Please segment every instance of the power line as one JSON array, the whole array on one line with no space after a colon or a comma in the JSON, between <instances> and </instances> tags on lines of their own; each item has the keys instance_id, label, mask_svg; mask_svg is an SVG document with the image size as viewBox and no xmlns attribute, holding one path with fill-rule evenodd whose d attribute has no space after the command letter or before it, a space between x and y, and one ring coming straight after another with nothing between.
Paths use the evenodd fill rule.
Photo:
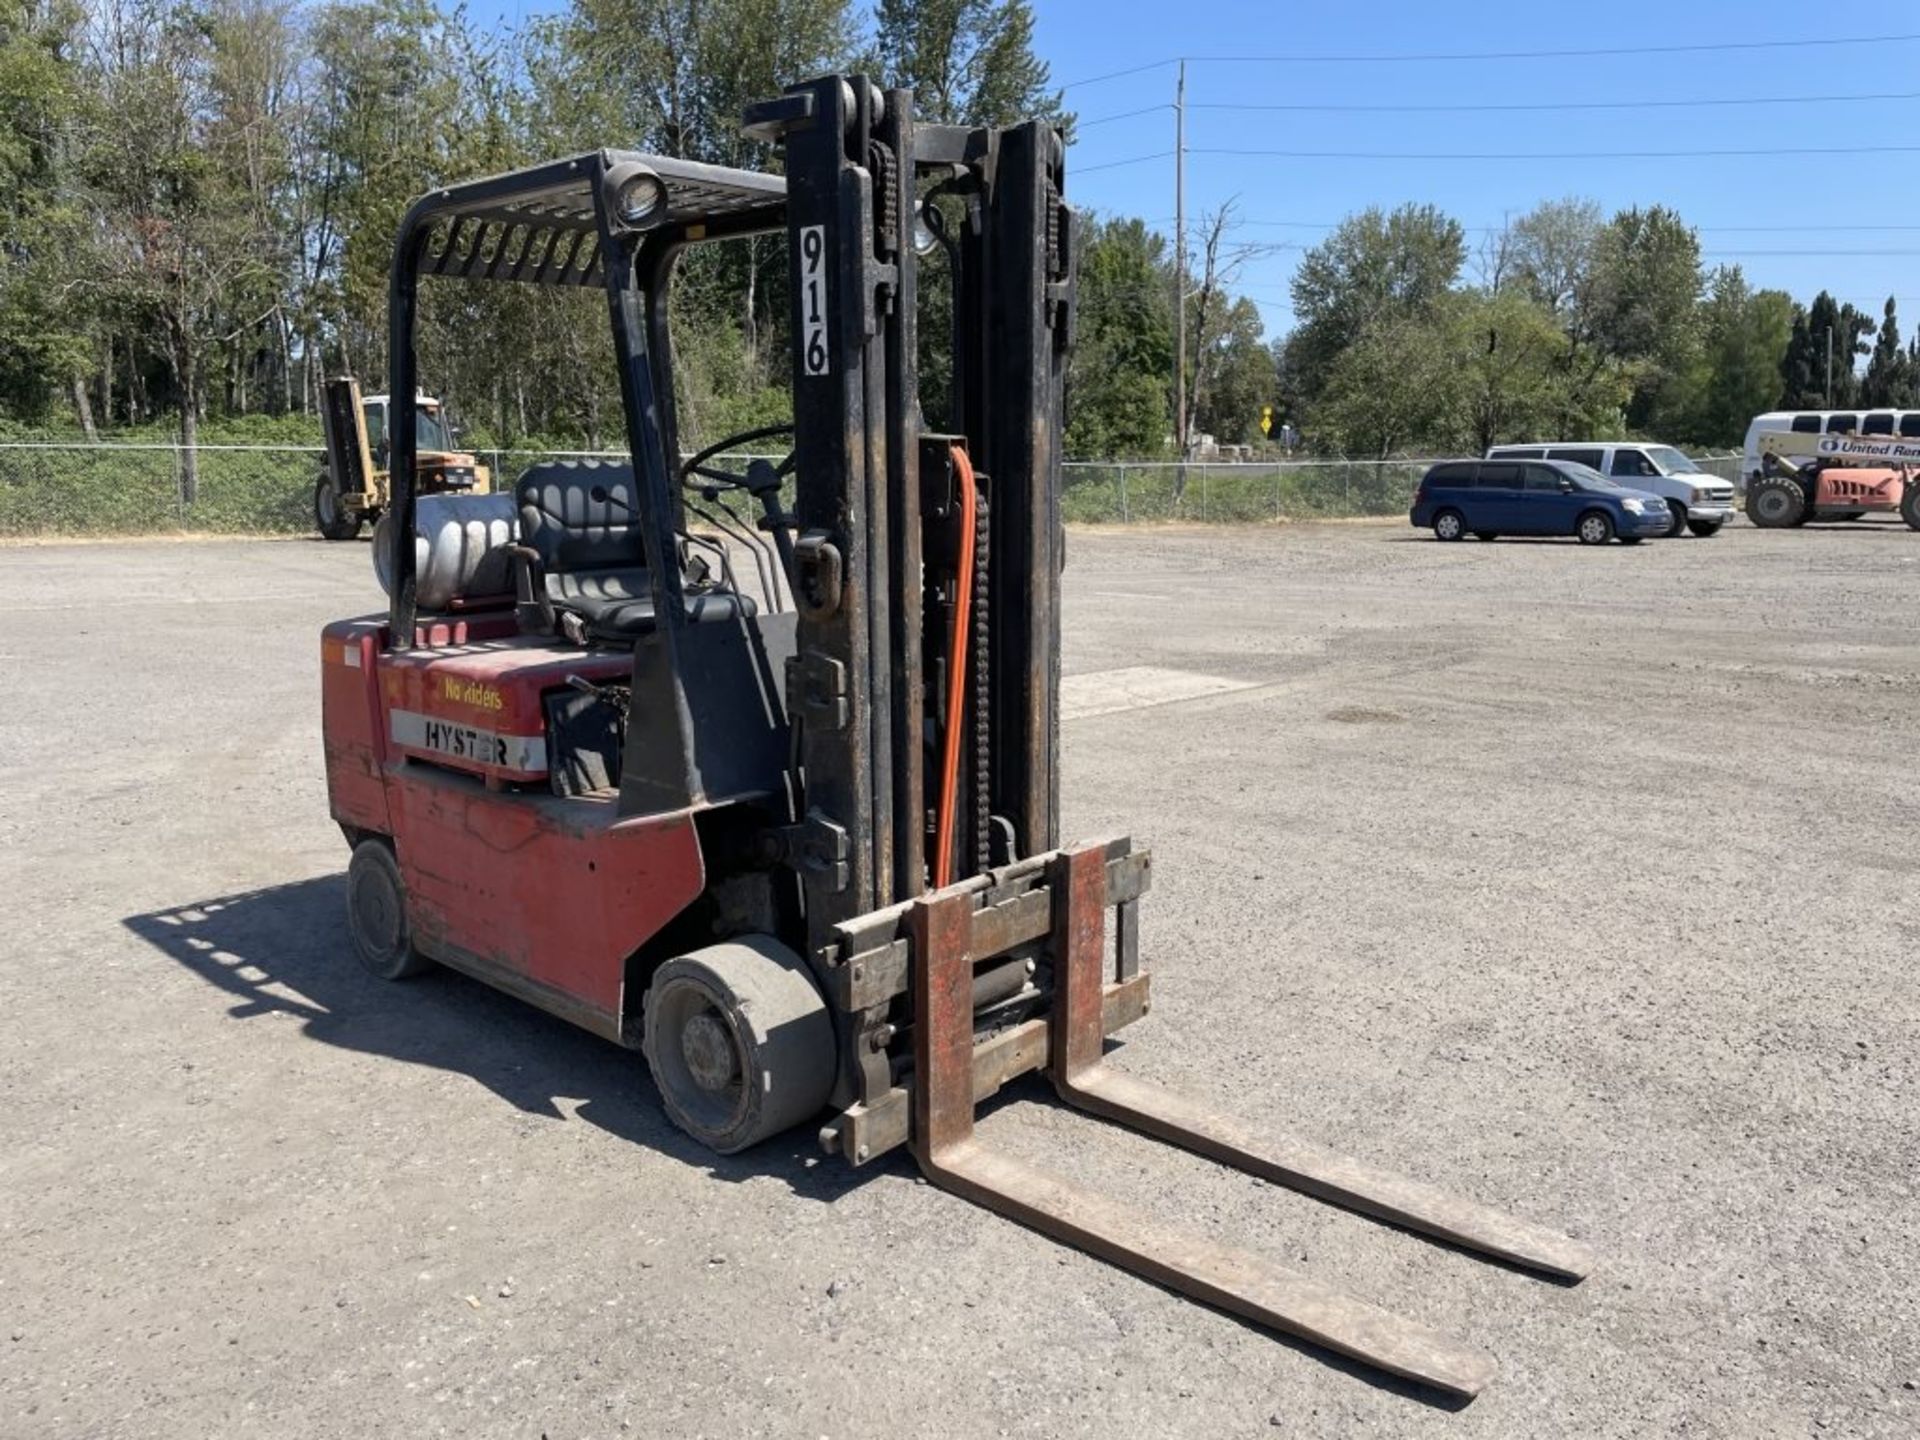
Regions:
<instances>
[{"instance_id":1,"label":"power line","mask_svg":"<svg viewBox=\"0 0 1920 1440\"><path fill-rule=\"evenodd\" d=\"M1187 56L1191 63L1285 63L1289 64L1442 63L1477 61L1557 59L1750 51L1891 44L1920 41L1920 32L1879 36L1827 37L1757 41L1707 42L1659 46L1644 45L1584 48L1499 51L1267 55Z\"/></svg>"},{"instance_id":2,"label":"power line","mask_svg":"<svg viewBox=\"0 0 1920 1440\"><path fill-rule=\"evenodd\" d=\"M1829 258L1856 257L1909 257L1920 256L1920 250L1912 249L1763 249L1759 250L1735 251L1722 250L1701 252L1703 258L1812 257Z\"/></svg>"},{"instance_id":3,"label":"power line","mask_svg":"<svg viewBox=\"0 0 1920 1440\"><path fill-rule=\"evenodd\" d=\"M1694 227L1706 232L1727 233L1790 233L1816 231L1827 232L1836 227L1830 222L1825 224L1809 225L1737 226L1710 226ZM1883 232L1911 232L1920 231L1920 225L1892 224L1880 224L1862 225L1848 223L1845 228L1849 233L1862 231Z\"/></svg>"},{"instance_id":4,"label":"power line","mask_svg":"<svg viewBox=\"0 0 1920 1440\"><path fill-rule=\"evenodd\" d=\"M1173 107L1167 103L1162 103L1087 120L1075 118L1074 127L1076 131L1112 122L1165 111Z\"/></svg>"},{"instance_id":5,"label":"power line","mask_svg":"<svg viewBox=\"0 0 1920 1440\"><path fill-rule=\"evenodd\" d=\"M1109 80L1139 74L1177 64L1180 57L1168 57L1128 68L1105 73L1067 83L1059 87L1062 91L1103 82Z\"/></svg>"},{"instance_id":6,"label":"power line","mask_svg":"<svg viewBox=\"0 0 1920 1440\"><path fill-rule=\"evenodd\" d=\"M1832 221L1822 223L1794 225L1698 225L1687 227L1703 234L1728 233L1829 233L1835 228ZM1235 224L1271 228L1286 228L1330 231L1338 228L1342 222L1303 222L1288 220L1236 217ZM1861 225L1848 223L1846 232L1920 232L1920 224L1875 224ZM1460 228L1468 233L1499 233L1510 227L1506 225L1464 225ZM1142 222L1151 225L1172 224L1172 217L1154 217Z\"/></svg>"},{"instance_id":7,"label":"power line","mask_svg":"<svg viewBox=\"0 0 1920 1440\"><path fill-rule=\"evenodd\" d=\"M1613 101L1478 104L1446 103L1393 104L1253 103L1211 102L1193 104L1190 109L1269 112L1398 113L1521 112L1642 110L1664 108L1766 106L1920 100L1920 92L1883 93L1788 96L1769 95L1688 99L1655 99ZM1128 112L1136 116L1147 111Z\"/></svg>"},{"instance_id":8,"label":"power line","mask_svg":"<svg viewBox=\"0 0 1920 1440\"><path fill-rule=\"evenodd\" d=\"M1654 151L1638 150L1549 152L1392 152L1189 147L1190 154L1293 159L1416 161L1426 162L1553 161L1631 159L1670 159L1817 156L1920 153L1920 145L1871 146L1747 148Z\"/></svg>"},{"instance_id":9,"label":"power line","mask_svg":"<svg viewBox=\"0 0 1920 1440\"><path fill-rule=\"evenodd\" d=\"M1095 171L1133 165L1170 157L1175 152L1166 150L1093 165L1074 167L1074 174L1085 174Z\"/></svg>"},{"instance_id":10,"label":"power line","mask_svg":"<svg viewBox=\"0 0 1920 1440\"><path fill-rule=\"evenodd\" d=\"M1260 55L1169 56L1127 68L1068 82L1059 88L1065 90L1152 71L1185 60L1193 63L1344 64L1448 63L1482 61L1559 59L1736 52L1897 44L1920 41L1920 33L1886 35L1719 42L1655 46L1648 45L1507 51Z\"/></svg>"}]
</instances>

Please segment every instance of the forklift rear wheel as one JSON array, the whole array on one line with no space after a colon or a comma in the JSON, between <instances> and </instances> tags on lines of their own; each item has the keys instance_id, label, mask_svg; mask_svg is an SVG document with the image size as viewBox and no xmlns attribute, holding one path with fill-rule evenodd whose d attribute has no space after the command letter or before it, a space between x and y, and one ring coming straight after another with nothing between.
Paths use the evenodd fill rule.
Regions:
<instances>
[{"instance_id":1,"label":"forklift rear wheel","mask_svg":"<svg viewBox=\"0 0 1920 1440\"><path fill-rule=\"evenodd\" d=\"M815 1116L826 1103L836 1075L834 1030L825 1003L800 957L771 937L752 935L704 948L665 962L656 972L645 1000L644 1049L668 1114L675 1124L718 1154L735 1153Z\"/></svg>"},{"instance_id":2,"label":"forklift rear wheel","mask_svg":"<svg viewBox=\"0 0 1920 1440\"><path fill-rule=\"evenodd\" d=\"M329 476L323 473L317 480L314 495L314 512L316 526L323 537L331 541L343 541L355 538L359 532L362 518L359 514L345 511L340 504L338 492Z\"/></svg>"},{"instance_id":3,"label":"forklift rear wheel","mask_svg":"<svg viewBox=\"0 0 1920 1440\"><path fill-rule=\"evenodd\" d=\"M385 839L369 838L356 844L349 862L347 896L349 930L356 954L367 970L380 979L395 981L411 978L430 968L431 962L413 948L406 908L404 883L394 856Z\"/></svg>"}]
</instances>

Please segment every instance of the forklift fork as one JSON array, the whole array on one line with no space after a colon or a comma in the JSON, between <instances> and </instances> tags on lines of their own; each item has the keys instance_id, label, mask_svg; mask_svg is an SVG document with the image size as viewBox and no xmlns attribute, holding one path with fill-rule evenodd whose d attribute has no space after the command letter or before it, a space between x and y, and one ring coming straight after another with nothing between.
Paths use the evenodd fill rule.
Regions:
<instances>
[{"instance_id":1,"label":"forklift fork","mask_svg":"<svg viewBox=\"0 0 1920 1440\"><path fill-rule=\"evenodd\" d=\"M1496 1365L1485 1352L1257 1255L1209 1241L991 1149L974 1132L972 897L955 887L917 899L909 917L914 1005L913 1151L922 1170L940 1186L1157 1283L1397 1375L1471 1398L1492 1375ZM1055 977L1049 1033L1051 1077L1068 1104L1307 1194L1555 1278L1578 1281L1594 1264L1589 1250L1567 1237L1297 1139L1255 1136L1244 1124L1196 1101L1115 1071L1102 1059L1107 847L1097 843L1059 852L1049 861Z\"/></svg>"}]
</instances>

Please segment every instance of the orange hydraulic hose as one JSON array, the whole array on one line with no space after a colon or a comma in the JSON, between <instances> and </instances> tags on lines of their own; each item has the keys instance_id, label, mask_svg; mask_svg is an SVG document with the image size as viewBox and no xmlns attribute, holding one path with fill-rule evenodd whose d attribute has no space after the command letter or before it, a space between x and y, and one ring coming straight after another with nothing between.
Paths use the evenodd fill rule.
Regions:
<instances>
[{"instance_id":1,"label":"orange hydraulic hose","mask_svg":"<svg viewBox=\"0 0 1920 1440\"><path fill-rule=\"evenodd\" d=\"M943 888L952 882L954 832L957 810L957 784L968 665L971 597L973 591L977 517L975 478L966 449L957 443L949 447L958 479L962 524L951 643L949 647L946 707L936 818L933 888Z\"/></svg>"}]
</instances>

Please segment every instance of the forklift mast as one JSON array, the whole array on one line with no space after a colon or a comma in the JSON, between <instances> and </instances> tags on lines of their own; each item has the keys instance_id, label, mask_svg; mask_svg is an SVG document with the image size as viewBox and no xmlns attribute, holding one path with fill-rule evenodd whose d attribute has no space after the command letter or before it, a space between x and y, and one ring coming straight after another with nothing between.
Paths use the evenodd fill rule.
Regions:
<instances>
[{"instance_id":1,"label":"forklift mast","mask_svg":"<svg viewBox=\"0 0 1920 1440\"><path fill-rule=\"evenodd\" d=\"M798 651L789 666L788 705L799 732L807 795L804 879L810 943L827 944L835 925L920 895L936 865L930 816L935 778L923 737L946 682L928 658L943 655L951 604L921 585L924 561L951 571L953 556L923 556L923 535L944 537L962 522L962 465L975 472L981 504L971 573L969 676L950 878L959 880L1057 845L1061 410L1073 301L1072 220L1062 198L1064 149L1054 128L1038 121L1004 129L916 124L910 90L882 91L863 78L823 77L748 111L747 133L785 145L795 438ZM929 198L924 224L947 243L953 271L956 435L927 434L919 401L916 225L924 193L935 183L963 215L952 240Z\"/></svg>"}]
</instances>

